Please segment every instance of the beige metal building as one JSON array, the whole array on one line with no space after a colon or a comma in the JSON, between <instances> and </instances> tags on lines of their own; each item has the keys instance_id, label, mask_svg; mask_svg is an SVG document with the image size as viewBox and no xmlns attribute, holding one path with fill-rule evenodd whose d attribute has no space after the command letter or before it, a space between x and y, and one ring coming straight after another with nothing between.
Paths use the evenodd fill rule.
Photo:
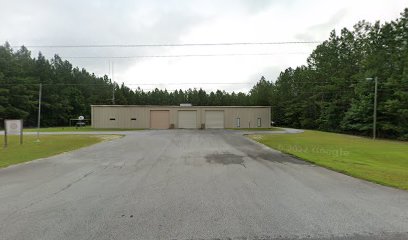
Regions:
<instances>
[{"instance_id":1,"label":"beige metal building","mask_svg":"<svg viewBox=\"0 0 408 240\"><path fill-rule=\"evenodd\" d=\"M145 128L158 129L181 128L191 129L204 128L266 128L270 127L271 111L270 107L260 106L159 106L125 105L91 105L92 123L92 127L97 128Z\"/></svg>"}]
</instances>

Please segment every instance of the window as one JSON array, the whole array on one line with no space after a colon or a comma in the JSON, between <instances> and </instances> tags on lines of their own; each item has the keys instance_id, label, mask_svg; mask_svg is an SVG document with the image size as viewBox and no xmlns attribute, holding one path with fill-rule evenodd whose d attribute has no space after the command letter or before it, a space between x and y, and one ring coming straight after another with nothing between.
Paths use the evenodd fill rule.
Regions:
<instances>
[{"instance_id":1,"label":"window","mask_svg":"<svg viewBox=\"0 0 408 240\"><path fill-rule=\"evenodd\" d=\"M114 118L110 118L109 120L113 121L117 119Z\"/></svg>"},{"instance_id":2,"label":"window","mask_svg":"<svg viewBox=\"0 0 408 240\"><path fill-rule=\"evenodd\" d=\"M261 118L257 118L257 127L261 127Z\"/></svg>"},{"instance_id":3,"label":"window","mask_svg":"<svg viewBox=\"0 0 408 240\"><path fill-rule=\"evenodd\" d=\"M132 121L135 121L137 119L135 118L131 118Z\"/></svg>"},{"instance_id":4,"label":"window","mask_svg":"<svg viewBox=\"0 0 408 240\"><path fill-rule=\"evenodd\" d=\"M238 127L239 129L240 125L240 118L236 118L236 127Z\"/></svg>"}]
</instances>

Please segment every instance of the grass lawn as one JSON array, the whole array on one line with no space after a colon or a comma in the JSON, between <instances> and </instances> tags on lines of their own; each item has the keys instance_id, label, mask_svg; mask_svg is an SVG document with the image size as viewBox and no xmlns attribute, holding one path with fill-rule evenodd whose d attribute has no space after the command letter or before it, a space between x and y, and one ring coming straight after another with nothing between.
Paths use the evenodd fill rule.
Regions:
<instances>
[{"instance_id":1,"label":"grass lawn","mask_svg":"<svg viewBox=\"0 0 408 240\"><path fill-rule=\"evenodd\" d=\"M102 141L119 137L119 135L42 135L40 138L41 142L36 142L36 136L32 135L25 135L23 145L19 145L19 137L14 135L12 136L8 136L8 147L4 149L4 136L0 135L0 168L15 164L29 161L40 158L43 158L91 145Z\"/></svg>"},{"instance_id":2,"label":"grass lawn","mask_svg":"<svg viewBox=\"0 0 408 240\"><path fill-rule=\"evenodd\" d=\"M131 128L133 129L117 128L93 128L90 126L87 126L78 128L74 127L56 127L44 128L40 128L40 132L81 132L100 131L127 131L144 130L142 129L137 129ZM37 129L35 128L27 128L29 129L24 129L24 132L37 132Z\"/></svg>"},{"instance_id":3,"label":"grass lawn","mask_svg":"<svg viewBox=\"0 0 408 240\"><path fill-rule=\"evenodd\" d=\"M304 133L294 134L252 135L250 137L255 140L277 150L293 155L305 160L327 168L359 178L386 185L408 190L408 143L395 141L383 140L376 140L348 135L330 133L315 131L305 131Z\"/></svg>"},{"instance_id":4,"label":"grass lawn","mask_svg":"<svg viewBox=\"0 0 408 240\"><path fill-rule=\"evenodd\" d=\"M229 128L229 130L235 130L250 131L282 131L283 129L276 127L273 127L269 128Z\"/></svg>"}]
</instances>

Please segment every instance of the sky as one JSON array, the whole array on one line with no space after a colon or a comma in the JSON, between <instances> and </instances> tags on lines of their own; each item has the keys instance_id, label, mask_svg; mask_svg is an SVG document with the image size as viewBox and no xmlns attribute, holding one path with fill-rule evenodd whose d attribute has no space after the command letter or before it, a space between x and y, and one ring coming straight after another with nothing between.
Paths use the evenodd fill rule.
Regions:
<instances>
[{"instance_id":1,"label":"sky","mask_svg":"<svg viewBox=\"0 0 408 240\"><path fill-rule=\"evenodd\" d=\"M0 42L8 41L12 46L92 45L167 44L263 42L322 41L327 39L331 30L339 30L345 27L350 28L360 20L374 21L378 20L382 22L395 20L407 5L406 0L302 0L184 0L124 0L120 1L94 0L35 0L0 0ZM139 87L145 90L157 88L171 90L193 88L202 88L208 91L219 89L229 92L236 91L248 92L255 83L264 75L267 80L275 81L281 71L304 64L317 43L306 44L206 46L158 47L60 48L28 47L35 58L40 50L49 59L56 53L74 65L100 76L107 75L120 84L123 83L133 89ZM240 56L143 57L140 56L209 55L244 54ZM249 55L247 54L266 54L270 55Z\"/></svg>"}]
</instances>

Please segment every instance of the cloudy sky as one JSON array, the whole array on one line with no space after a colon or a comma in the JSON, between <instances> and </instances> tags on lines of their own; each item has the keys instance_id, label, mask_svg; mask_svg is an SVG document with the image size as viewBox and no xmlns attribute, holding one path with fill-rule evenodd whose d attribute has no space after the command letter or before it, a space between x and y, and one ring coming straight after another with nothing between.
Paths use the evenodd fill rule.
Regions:
<instances>
[{"instance_id":1,"label":"cloudy sky","mask_svg":"<svg viewBox=\"0 0 408 240\"><path fill-rule=\"evenodd\" d=\"M358 21L364 19L372 22L376 20L387 21L396 19L404 7L408 7L406 0L310 0L306 1L294 0L211 0L204 1L194 0L187 1L167 0L124 0L120 1L86 0L53 1L47 0L28 1L18 0L14 1L0 0L0 42L8 41L12 46L59 45L116 45L139 44L168 44L301 41L318 41L325 40L332 29L350 28ZM123 82L132 88L140 87L147 90L157 87L170 90L200 87L207 90L222 89L228 91L248 91L255 82L263 75L269 80L274 81L280 72L288 67L295 67L305 63L307 56L317 44L289 44L281 45L152 47L66 48L29 48L35 57L39 50L48 57L58 54L72 62L74 66L82 67L98 75L112 75L109 62L113 62L114 81ZM139 57L146 56L256 54L269 54L270 55L163 57ZM77 58L79 57L99 57L97 58Z\"/></svg>"}]
</instances>

